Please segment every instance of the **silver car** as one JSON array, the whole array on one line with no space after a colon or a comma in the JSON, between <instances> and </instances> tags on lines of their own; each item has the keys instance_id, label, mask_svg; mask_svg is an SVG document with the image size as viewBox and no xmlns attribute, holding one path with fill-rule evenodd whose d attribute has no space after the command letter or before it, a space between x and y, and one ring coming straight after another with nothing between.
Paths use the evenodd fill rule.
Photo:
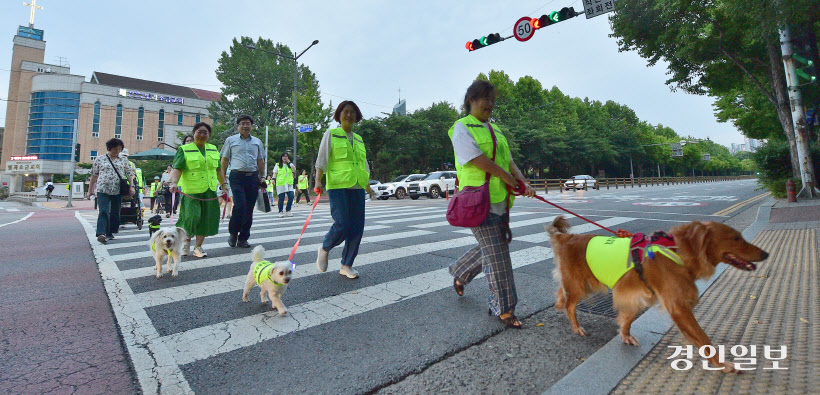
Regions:
<instances>
[{"instance_id":1,"label":"silver car","mask_svg":"<svg viewBox=\"0 0 820 395\"><path fill-rule=\"evenodd\" d=\"M575 190L579 189L586 190L589 188L596 189L596 180L592 176L586 175L576 175L571 178L564 183L564 189L571 189Z\"/></svg>"}]
</instances>

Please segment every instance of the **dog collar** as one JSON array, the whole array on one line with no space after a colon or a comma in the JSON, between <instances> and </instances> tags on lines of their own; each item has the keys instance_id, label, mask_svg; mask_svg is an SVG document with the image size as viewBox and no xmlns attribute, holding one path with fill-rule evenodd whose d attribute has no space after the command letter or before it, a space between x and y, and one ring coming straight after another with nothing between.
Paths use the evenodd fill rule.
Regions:
<instances>
[{"instance_id":1,"label":"dog collar","mask_svg":"<svg viewBox=\"0 0 820 395\"><path fill-rule=\"evenodd\" d=\"M153 242L151 246L152 251L156 251L156 247L155 246L156 242ZM168 255L171 255L171 253L170 249L164 249Z\"/></svg>"}]
</instances>

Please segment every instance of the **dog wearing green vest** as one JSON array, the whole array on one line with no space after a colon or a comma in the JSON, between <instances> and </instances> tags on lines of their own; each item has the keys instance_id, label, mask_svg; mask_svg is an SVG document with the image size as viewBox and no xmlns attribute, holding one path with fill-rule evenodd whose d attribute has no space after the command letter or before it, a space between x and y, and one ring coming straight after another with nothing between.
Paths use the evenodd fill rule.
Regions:
<instances>
[{"instance_id":1,"label":"dog wearing green vest","mask_svg":"<svg viewBox=\"0 0 820 395\"><path fill-rule=\"evenodd\" d=\"M594 292L606 292L611 286L614 306L618 313L617 320L620 327L620 336L625 344L639 346L638 341L630 333L631 324L641 311L658 303L669 313L673 321L686 338L698 348L712 343L696 320L692 310L700 297L694 280L710 278L714 273L716 266L722 262L744 271L757 270L754 262L766 260L768 253L745 241L738 231L724 224L715 222L692 222L675 227L669 233L674 245L663 247L650 244L637 254L637 261L630 259L630 238L568 234L569 224L563 216L557 216L546 229L549 234L554 256L553 278L559 283L555 306L558 310L565 309L573 331L578 335L587 336L576 317L576 304ZM722 363L716 356L709 359L712 364L727 373L735 371L732 363Z\"/></svg>"},{"instance_id":2,"label":"dog wearing green vest","mask_svg":"<svg viewBox=\"0 0 820 395\"><path fill-rule=\"evenodd\" d=\"M246 280L242 297L243 302L249 302L247 295L254 285L260 286L260 297L263 304L270 298L272 308L278 310L279 314L283 315L287 314L287 308L282 302L282 298L292 277L293 264L287 261L274 263L264 260L264 247L260 245L254 248L252 252L252 263L248 274Z\"/></svg>"},{"instance_id":3,"label":"dog wearing green vest","mask_svg":"<svg viewBox=\"0 0 820 395\"><path fill-rule=\"evenodd\" d=\"M181 254L183 242L187 237L187 232L183 229L179 227L165 227L154 232L150 239L151 245L151 251L155 260L156 268L156 278L162 278L162 258L167 256L167 272L172 274L172 278L178 276L178 265L181 258ZM173 268L171 265L173 259Z\"/></svg>"}]
</instances>

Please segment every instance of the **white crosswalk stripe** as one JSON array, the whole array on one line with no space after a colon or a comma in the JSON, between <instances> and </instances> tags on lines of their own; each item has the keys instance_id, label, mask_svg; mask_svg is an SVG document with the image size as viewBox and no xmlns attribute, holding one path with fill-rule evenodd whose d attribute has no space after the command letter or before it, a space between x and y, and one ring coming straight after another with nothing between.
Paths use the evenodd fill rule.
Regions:
<instances>
[{"instance_id":1,"label":"white crosswalk stripe","mask_svg":"<svg viewBox=\"0 0 820 395\"><path fill-rule=\"evenodd\" d=\"M453 284L447 268L441 268L363 287L336 295L306 301L289 306L289 314L281 317L268 306L246 316L173 331L166 330L161 336L147 311L179 309L178 304L206 297L241 291L250 261L250 249L226 249L226 226L220 227L220 236L206 239L205 249L214 248L229 251L230 255L200 259L182 258L179 278L184 279L187 271L222 271L224 278L212 278L194 282L169 282L158 289L153 286L141 292L147 278L152 280L155 273L148 245L148 231L129 229L120 233L115 241L107 245L98 244L94 235L95 214L79 214L99 262L102 275L142 388L145 392L168 391L185 393L192 391L179 366L216 356L320 325L331 325L352 316L391 306L444 289ZM470 230L453 228L444 219L445 206L406 206L397 204L368 208L362 246L380 245L361 251L354 264L360 270L374 264L392 265L398 258L424 260L424 255L476 245L476 241ZM534 225L547 224L556 216L552 213L512 211L510 227L515 231L516 250L511 252L514 268L520 268L550 259L553 253L546 245L547 237L543 227ZM282 218L258 214L254 222L251 243L267 245L266 260L286 259L309 211L298 210L294 217ZM297 282L310 278L315 282L322 279L313 261L322 238L331 224L330 214L326 208L316 212L305 234L306 239L314 238L314 242L301 244L294 260L298 263L292 280ZM639 219L627 217L609 217L597 221L606 227L615 226ZM572 229L575 234L601 229L591 224L579 224ZM135 259L145 259L145 266L135 268L131 261L121 270L117 263ZM339 270L339 258L330 260L329 270ZM126 248L146 247L138 252L125 252ZM238 273L233 264L246 263ZM231 307L214 305L214 310Z\"/></svg>"}]
</instances>

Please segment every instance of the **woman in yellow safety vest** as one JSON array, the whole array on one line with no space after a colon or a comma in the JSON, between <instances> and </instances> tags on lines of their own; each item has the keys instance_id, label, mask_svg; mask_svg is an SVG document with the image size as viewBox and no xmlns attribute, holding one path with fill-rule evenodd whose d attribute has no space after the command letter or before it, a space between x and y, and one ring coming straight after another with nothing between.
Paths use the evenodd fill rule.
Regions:
<instances>
[{"instance_id":1,"label":"woman in yellow safety vest","mask_svg":"<svg viewBox=\"0 0 820 395\"><path fill-rule=\"evenodd\" d=\"M266 185L266 189L268 196L269 201L272 205L273 201L273 195L275 184L273 177L270 175L268 175L265 181Z\"/></svg>"},{"instance_id":2,"label":"woman in yellow safety vest","mask_svg":"<svg viewBox=\"0 0 820 395\"><path fill-rule=\"evenodd\" d=\"M483 270L488 280L491 295L489 299L489 312L498 317L509 328L521 328L522 324L514 314L517 299L507 235L509 231L509 210L513 203L513 197L508 193L507 186L515 187L520 180L527 187L523 195L530 197L535 195L534 190L527 184L523 175L514 162L506 139L499 128L489 120L495 105L496 89L490 82L476 79L467 90L464 101L464 109L468 116L458 119L448 132L454 148L456 169L460 188L485 184L489 172L489 187L490 211L482 224L471 229L478 242L477 246L468 251L448 268L454 279L454 289L459 296L463 296L464 286L468 284ZM496 146L493 160L494 145Z\"/></svg>"},{"instance_id":3,"label":"woman in yellow safety vest","mask_svg":"<svg viewBox=\"0 0 820 395\"><path fill-rule=\"evenodd\" d=\"M330 204L331 215L334 223L324 238L322 246L318 248L317 265L320 272L327 271L328 253L333 247L345 242L341 263L340 274L349 278L356 278L360 275L352 266L359 249L365 222L365 208L364 204L365 192L374 195L368 183L370 170L367 160L365 146L361 136L352 131L354 124L362 120L362 113L355 103L348 100L340 103L335 112L334 119L341 124L340 128L327 130L322 138L316 162L315 190L321 193L326 189Z\"/></svg>"},{"instance_id":4,"label":"woman in yellow safety vest","mask_svg":"<svg viewBox=\"0 0 820 395\"><path fill-rule=\"evenodd\" d=\"M309 176L307 174L307 170L302 170L302 172L298 179L297 188L296 203L297 207L303 194L308 204L310 203L309 193L308 192L309 184L308 180Z\"/></svg>"},{"instance_id":5,"label":"woman in yellow safety vest","mask_svg":"<svg viewBox=\"0 0 820 395\"><path fill-rule=\"evenodd\" d=\"M150 186L150 191L149 195L150 201L150 210L155 213L154 207L156 200L158 194L161 188L160 177L155 175L153 182Z\"/></svg>"},{"instance_id":6,"label":"woman in yellow safety vest","mask_svg":"<svg viewBox=\"0 0 820 395\"><path fill-rule=\"evenodd\" d=\"M289 216L293 216L291 210L294 196L293 185L295 166L291 161L288 153L283 153L278 163L273 168L273 175L276 187L276 192L278 196L278 208L280 217ZM288 200L286 208L286 212L283 212L284 200L286 196Z\"/></svg>"},{"instance_id":7,"label":"woman in yellow safety vest","mask_svg":"<svg viewBox=\"0 0 820 395\"><path fill-rule=\"evenodd\" d=\"M180 183L184 184L184 193L176 226L183 228L188 236L183 245L182 255L189 255L191 236L197 236L193 256L206 258L207 254L202 248L205 237L218 234L219 206L216 193L218 186L227 187L224 179L219 171L220 155L215 145L207 143L211 133L211 127L207 123L199 122L193 126L194 142L180 146L174 159L170 180L170 189L172 193L176 193Z\"/></svg>"}]
</instances>

